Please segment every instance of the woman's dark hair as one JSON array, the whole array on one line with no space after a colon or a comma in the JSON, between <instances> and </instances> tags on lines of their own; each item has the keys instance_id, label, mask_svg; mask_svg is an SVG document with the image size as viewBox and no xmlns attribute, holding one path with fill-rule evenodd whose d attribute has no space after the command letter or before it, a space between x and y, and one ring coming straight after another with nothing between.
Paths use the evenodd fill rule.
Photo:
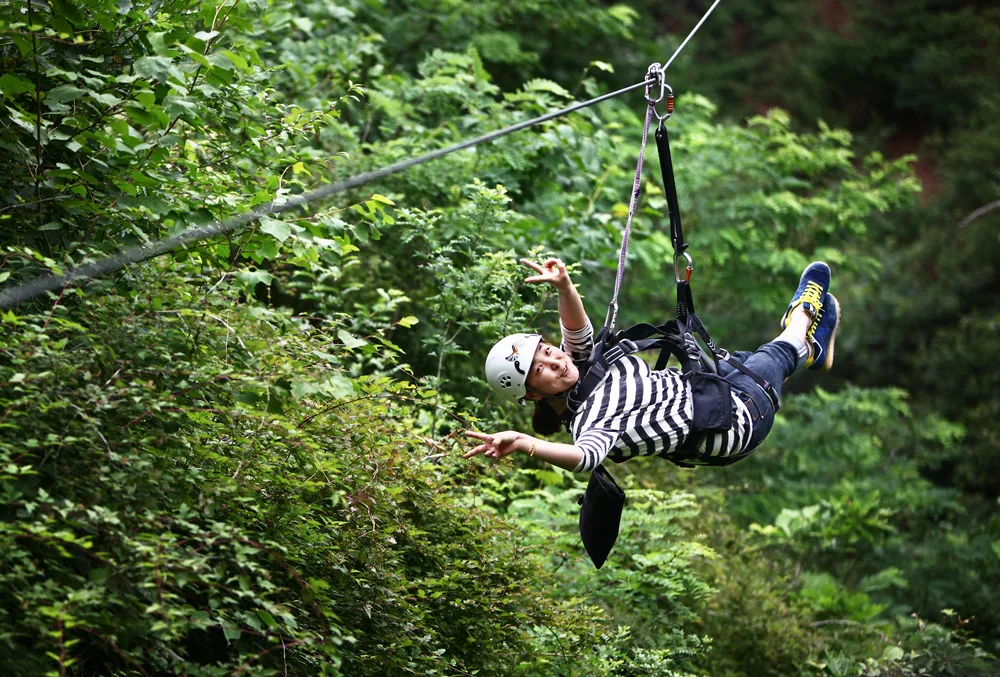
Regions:
<instances>
[{"instance_id":1,"label":"woman's dark hair","mask_svg":"<svg viewBox=\"0 0 1000 677\"><path fill-rule=\"evenodd\" d=\"M532 427L534 432L541 435L552 435L560 431L563 426L563 417L545 400L540 400L535 402L535 408L532 417Z\"/></svg>"}]
</instances>

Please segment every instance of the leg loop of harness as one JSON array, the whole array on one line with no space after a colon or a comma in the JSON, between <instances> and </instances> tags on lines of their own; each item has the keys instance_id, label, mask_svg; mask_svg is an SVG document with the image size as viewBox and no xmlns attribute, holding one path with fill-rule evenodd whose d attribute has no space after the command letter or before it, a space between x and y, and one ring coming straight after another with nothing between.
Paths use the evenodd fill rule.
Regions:
<instances>
[{"instance_id":1,"label":"leg loop of harness","mask_svg":"<svg viewBox=\"0 0 1000 677\"><path fill-rule=\"evenodd\" d=\"M780 397L772 384L748 368L739 360L731 356L727 354L726 361L740 372L751 378L757 387L768 397L771 402L775 412L779 411L781 407Z\"/></svg>"},{"instance_id":2,"label":"leg loop of harness","mask_svg":"<svg viewBox=\"0 0 1000 677\"><path fill-rule=\"evenodd\" d=\"M744 391L737 390L737 396L746 406L750 412L751 418L754 423L760 420L765 416L765 412L762 412L757 404L756 400L748 393Z\"/></svg>"}]
</instances>

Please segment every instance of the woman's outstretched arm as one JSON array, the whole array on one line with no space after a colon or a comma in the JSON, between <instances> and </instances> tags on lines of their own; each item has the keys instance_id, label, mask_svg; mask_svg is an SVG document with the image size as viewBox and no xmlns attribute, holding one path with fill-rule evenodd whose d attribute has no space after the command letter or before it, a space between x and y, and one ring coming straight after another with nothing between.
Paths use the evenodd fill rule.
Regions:
<instances>
[{"instance_id":1,"label":"woman's outstretched arm","mask_svg":"<svg viewBox=\"0 0 1000 677\"><path fill-rule=\"evenodd\" d=\"M462 457L471 458L479 454L484 454L488 457L498 459L515 452L520 451L530 454L534 451L533 455L553 465L573 472L583 461L583 451L578 446L552 442L540 439L512 430L489 434L466 430L466 435L482 442Z\"/></svg>"},{"instance_id":2,"label":"woman's outstretched arm","mask_svg":"<svg viewBox=\"0 0 1000 677\"><path fill-rule=\"evenodd\" d=\"M536 271L538 275L527 277L524 282L531 284L547 283L552 285L558 290L558 310L562 326L568 331L578 331L586 327L588 320L581 298L570 278L565 265L560 259L550 258L540 265L522 257L521 263Z\"/></svg>"}]
</instances>

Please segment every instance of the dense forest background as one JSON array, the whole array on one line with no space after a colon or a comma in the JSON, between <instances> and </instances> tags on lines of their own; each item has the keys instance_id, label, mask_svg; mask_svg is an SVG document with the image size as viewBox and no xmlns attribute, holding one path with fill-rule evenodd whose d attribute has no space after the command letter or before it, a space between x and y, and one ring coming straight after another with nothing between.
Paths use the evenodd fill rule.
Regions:
<instances>
[{"instance_id":1,"label":"dense forest background","mask_svg":"<svg viewBox=\"0 0 1000 677\"><path fill-rule=\"evenodd\" d=\"M599 323L610 294L645 105L640 91L248 227L0 311L0 672L5 675L433 675L810 676L997 675L1000 649L1000 427L998 255L1000 251L1000 10L985 2L724 1L667 74L679 100L669 128L701 315L723 346L746 349L771 338L803 265L816 258L830 261L844 317L833 373L795 377L773 433L752 458L725 469L684 470L651 458L613 469L629 493L622 534L607 566L595 572L576 536L576 503L586 480L523 457L497 463L462 461L464 428L527 427L527 414L500 406L480 376L485 352L498 336L530 326L557 332L554 298L522 284L517 257L554 252L570 263L592 318ZM327 0L11 0L0 7L0 291L486 132L643 79L648 63L668 58L709 3ZM657 160L649 157L625 284L623 323L668 317L673 305L671 254Z\"/></svg>"}]
</instances>

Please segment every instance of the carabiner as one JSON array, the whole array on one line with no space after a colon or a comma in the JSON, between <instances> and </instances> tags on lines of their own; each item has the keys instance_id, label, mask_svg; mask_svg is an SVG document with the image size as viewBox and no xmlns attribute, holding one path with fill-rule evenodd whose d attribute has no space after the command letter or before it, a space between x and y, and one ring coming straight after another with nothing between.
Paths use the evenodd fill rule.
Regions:
<instances>
[{"instance_id":1,"label":"carabiner","mask_svg":"<svg viewBox=\"0 0 1000 677\"><path fill-rule=\"evenodd\" d=\"M604 327L608 329L609 334L613 333L615 328L619 308L617 301L612 301L609 305L604 325Z\"/></svg>"},{"instance_id":2,"label":"carabiner","mask_svg":"<svg viewBox=\"0 0 1000 677\"><path fill-rule=\"evenodd\" d=\"M675 282L690 282L692 274L694 269L692 257L686 252L682 252L674 254L674 262ZM683 257L687 262L685 273L683 279L680 274L679 261Z\"/></svg>"},{"instance_id":3,"label":"carabiner","mask_svg":"<svg viewBox=\"0 0 1000 677\"><path fill-rule=\"evenodd\" d=\"M648 67L646 75L646 81L654 77L656 82L647 84L645 90L645 97L648 103L654 106L662 100L664 96L666 84L664 74L659 63L655 62ZM660 89L659 95L655 100L650 96L650 88L654 86L659 83Z\"/></svg>"},{"instance_id":4,"label":"carabiner","mask_svg":"<svg viewBox=\"0 0 1000 677\"><path fill-rule=\"evenodd\" d=\"M662 124L671 117L674 109L674 96L671 86L664 81L662 84L661 91L665 91L667 99L666 108L666 113L662 116L657 113L654 107L654 114L657 119L658 123Z\"/></svg>"},{"instance_id":5,"label":"carabiner","mask_svg":"<svg viewBox=\"0 0 1000 677\"><path fill-rule=\"evenodd\" d=\"M656 81L646 85L645 92L645 97L649 105L653 107L653 112L659 124L670 118L673 112L674 104L674 97L672 89L669 84L665 82L665 75L659 63L653 62L648 68L646 75L646 80L655 79ZM665 96L667 99L667 109L665 114L661 116L655 109L655 105L664 99ZM659 96L654 99L650 93L651 88L659 84Z\"/></svg>"}]
</instances>

